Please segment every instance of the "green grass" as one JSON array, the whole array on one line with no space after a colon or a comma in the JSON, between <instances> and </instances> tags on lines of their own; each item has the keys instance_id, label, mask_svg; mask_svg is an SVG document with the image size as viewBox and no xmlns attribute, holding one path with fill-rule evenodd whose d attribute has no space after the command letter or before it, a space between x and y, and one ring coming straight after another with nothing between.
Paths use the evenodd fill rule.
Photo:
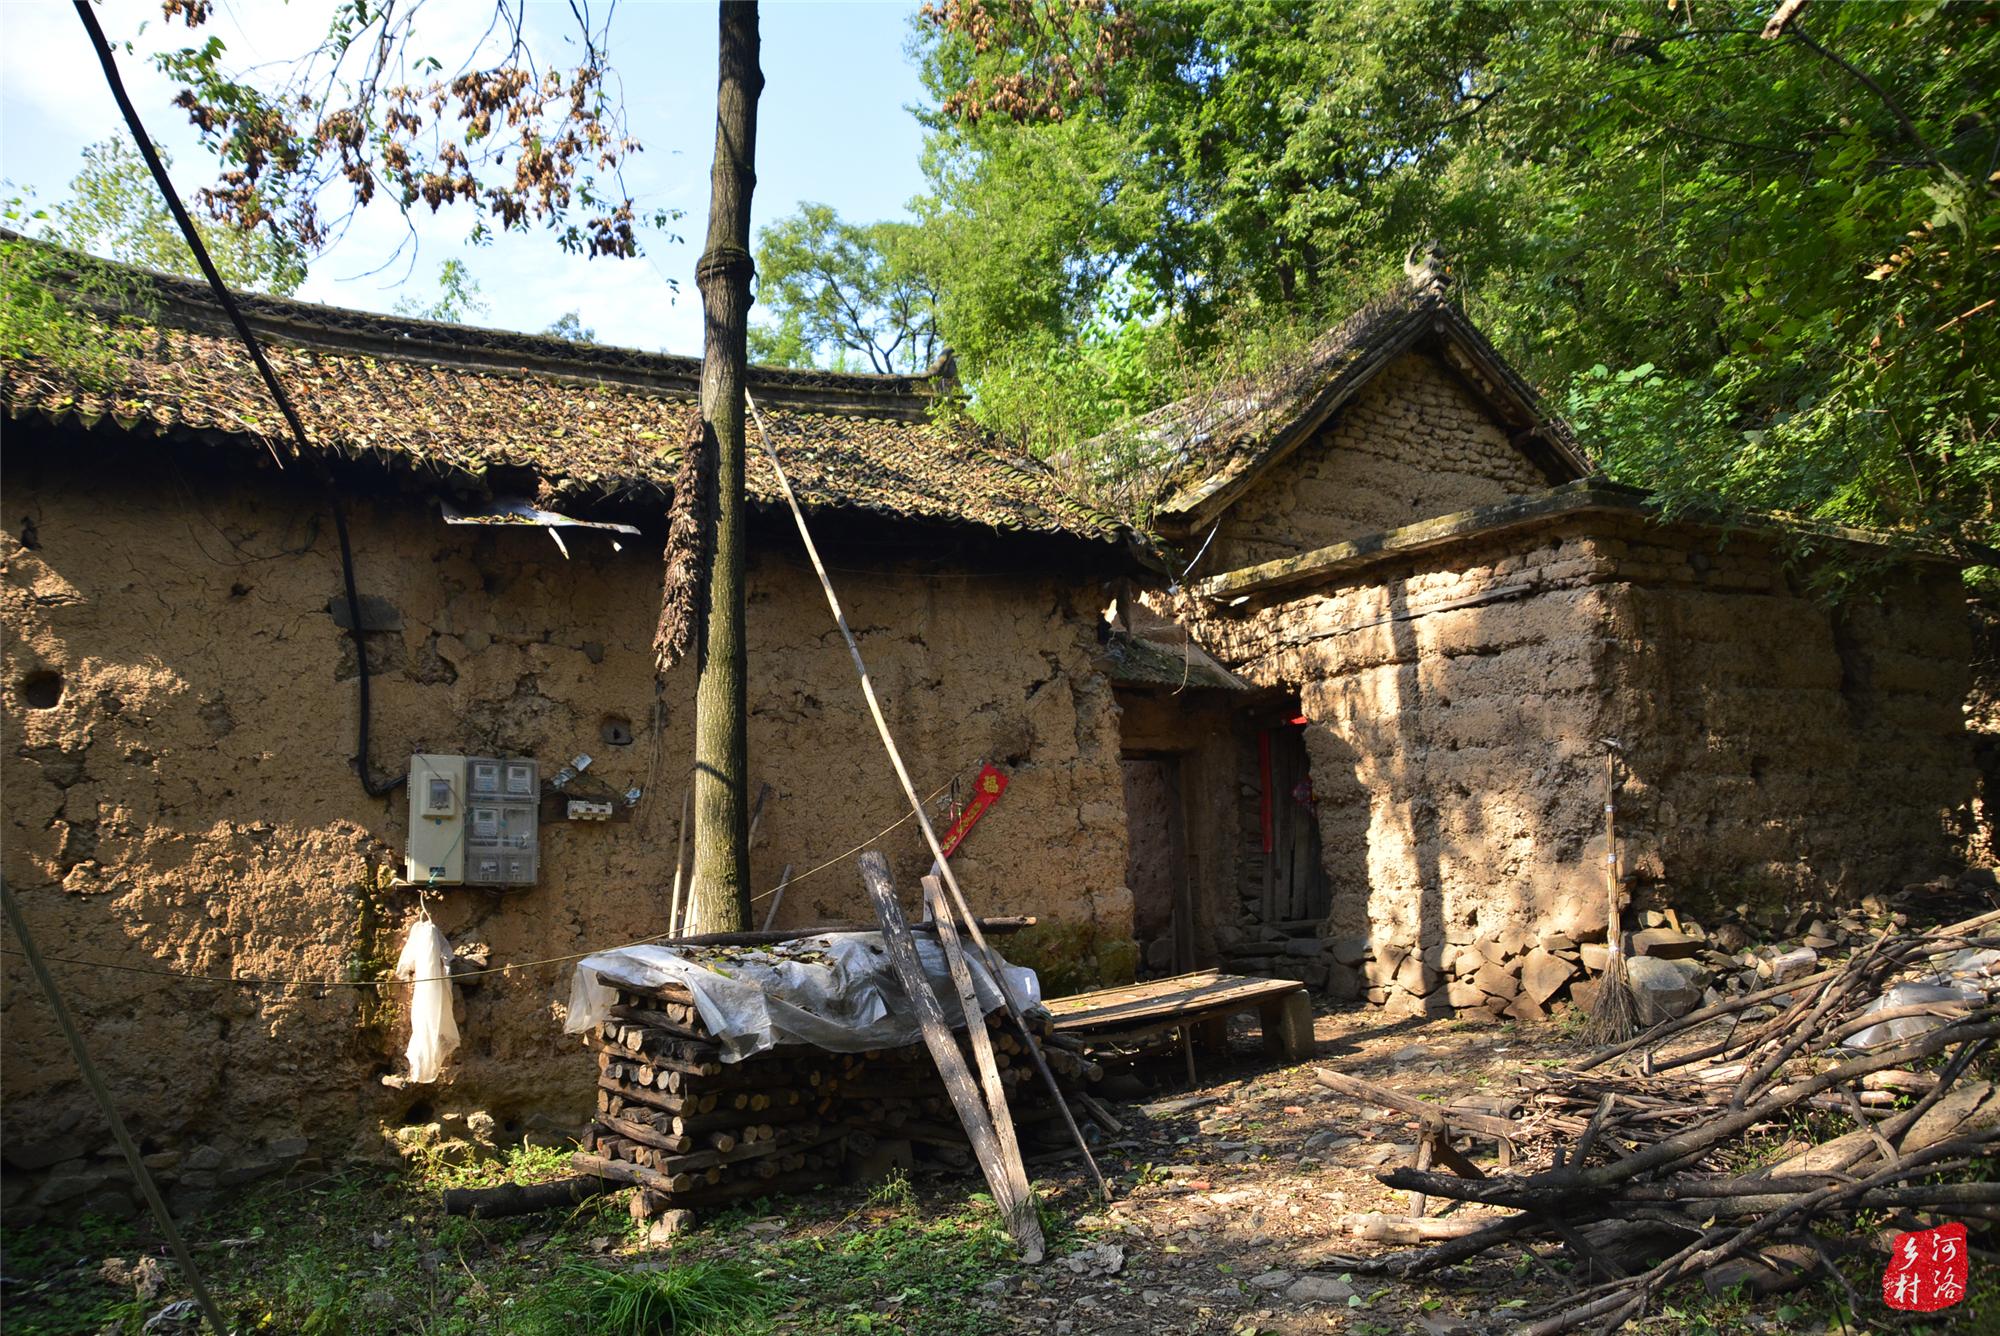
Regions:
<instances>
[{"instance_id":1,"label":"green grass","mask_svg":"<svg viewBox=\"0 0 2000 1336\"><path fill-rule=\"evenodd\" d=\"M708 1219L665 1252L647 1249L619 1194L601 1196L570 1211L489 1222L442 1215L440 1188L545 1179L566 1172L567 1151L522 1147L503 1160L464 1166L422 1160L398 1171L357 1169L305 1182L268 1186L184 1227L203 1276L234 1330L326 1336L592 1336L596 1333L778 1332L800 1336L871 1333L973 1336L990 1326L978 1287L1018 1266L989 1199L958 1179L920 1190L906 1179L777 1203L795 1222L775 1237L745 1231L770 1205L758 1202ZM0 1231L0 1269L11 1281L4 1295L7 1336L136 1335L145 1319L191 1291L170 1265L166 1291L148 1302L99 1274L106 1257L165 1256L143 1221L92 1222ZM1053 1255L1062 1251L1068 1232L1060 1208L1043 1214ZM634 1270L632 1261L669 1265Z\"/></svg>"},{"instance_id":2,"label":"green grass","mask_svg":"<svg viewBox=\"0 0 2000 1336\"><path fill-rule=\"evenodd\" d=\"M1015 1255L988 1200L979 1199L951 1212L928 1216L915 1206L865 1207L830 1231L776 1242L759 1257L772 1270L789 1278L791 1291L808 1298L784 1316L784 1331L804 1333L922 1333L926 1336L974 1336L990 1327L990 1319L974 1303L981 1285L1016 1268Z\"/></svg>"},{"instance_id":3,"label":"green grass","mask_svg":"<svg viewBox=\"0 0 2000 1336\"><path fill-rule=\"evenodd\" d=\"M728 1262L696 1260L659 1269L615 1269L592 1263L568 1263L537 1301L555 1319L580 1319L585 1330L605 1336L701 1336L712 1333L748 1333L764 1329L762 1321L777 1304L766 1282L744 1265Z\"/></svg>"}]
</instances>

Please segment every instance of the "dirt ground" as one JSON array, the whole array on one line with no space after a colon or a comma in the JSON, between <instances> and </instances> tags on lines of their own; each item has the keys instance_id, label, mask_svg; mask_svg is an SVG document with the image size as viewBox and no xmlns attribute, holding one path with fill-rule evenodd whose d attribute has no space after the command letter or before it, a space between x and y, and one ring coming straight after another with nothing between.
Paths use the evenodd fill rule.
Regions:
<instances>
[{"instance_id":1,"label":"dirt ground","mask_svg":"<svg viewBox=\"0 0 2000 1336\"><path fill-rule=\"evenodd\" d=\"M1375 1175L1412 1157L1415 1122L1324 1089L1312 1078L1314 1065L1326 1065L1415 1095L1459 1097L1537 1064L1559 1065L1577 1051L1561 1022L1530 1025L1420 1019L1385 1021L1375 1009L1322 1007L1315 1021L1316 1056L1306 1063L1276 1067L1263 1054L1253 1019L1236 1020L1228 1058L1201 1057L1192 1088L1178 1059L1150 1063L1137 1070L1160 1087L1157 1094L1110 1104L1125 1133L1099 1141L1097 1156L1117 1199L1103 1206L1080 1163L1032 1166L1040 1193L1067 1220L1044 1266L1003 1269L978 1290L979 1329L1121 1336L1172 1332L1270 1336L1333 1332L1435 1336L1507 1326L1514 1311L1553 1300L1562 1292L1555 1272L1522 1274L1531 1264L1517 1255L1457 1269L1450 1285L1410 1284L1342 1274L1336 1257L1387 1248L1335 1232L1340 1217L1366 1212L1406 1213L1408 1198L1377 1183ZM732 1245L719 1230L697 1230L684 1245L709 1256L756 1253L756 1244ZM815 1229L814 1212L791 1209L779 1215L786 1231ZM924 1194L963 1192L963 1185L932 1179ZM1495 1148L1487 1144L1472 1155L1490 1163ZM776 1220L766 1220L760 1234L776 1233Z\"/></svg>"},{"instance_id":2,"label":"dirt ground","mask_svg":"<svg viewBox=\"0 0 2000 1336\"><path fill-rule=\"evenodd\" d=\"M1450 1333L1504 1317L1495 1307L1520 1297L1511 1265L1495 1266L1490 1285L1438 1293L1323 1269L1338 1255L1378 1247L1336 1232L1337 1219L1358 1212L1407 1210L1407 1197L1383 1188L1374 1175L1412 1157L1415 1123L1319 1087L1311 1072L1317 1062L1417 1095L1462 1094L1536 1062L1559 1060L1574 1049L1554 1026L1411 1020L1384 1022L1377 1010L1322 1011L1314 1023L1318 1051L1312 1062L1274 1068L1263 1055L1253 1022L1238 1019L1227 1061L1198 1056L1195 1086L1172 1060L1145 1069L1164 1087L1156 1097L1113 1105L1126 1134L1101 1143L1100 1165L1109 1176L1138 1173L1137 1185L1120 1184L1110 1206L1095 1207L1088 1175L1073 1165L1060 1172L1061 1204L1084 1212L1071 1220L1085 1243L1041 1268L1001 1278L989 1299L994 1329L1116 1334L1175 1332L1323 1333L1328 1331Z\"/></svg>"},{"instance_id":3,"label":"dirt ground","mask_svg":"<svg viewBox=\"0 0 2000 1336\"><path fill-rule=\"evenodd\" d=\"M980 1336L993 1331L1079 1336L1199 1333L1221 1336L1421 1336L1509 1331L1535 1311L1559 1303L1570 1282L1561 1251L1498 1253L1419 1282L1380 1281L1345 1270L1338 1257L1391 1248L1335 1232L1341 1216L1408 1210L1374 1175L1410 1158L1415 1124L1319 1087L1312 1068L1327 1066L1419 1096L1460 1097L1488 1084L1505 1089L1524 1068L1568 1063L1578 1051L1565 1020L1527 1024L1383 1018L1377 1009L1320 1010L1314 1059L1282 1067L1265 1058L1253 1021L1238 1020L1229 1054L1203 1058L1192 1088L1178 1057L1137 1068L1154 1091L1107 1100L1124 1132L1101 1137L1096 1152L1116 1199L1102 1204L1079 1161L1033 1164L1051 1248L1042 1266L1021 1266L973 1178L929 1176L763 1201L701 1220L663 1246L649 1244L616 1195L571 1210L489 1222L443 1216L438 1188L567 1174L566 1149L519 1147L508 1163L344 1171L263 1188L227 1212L189 1222L190 1243L237 1331L569 1335L607 1329L586 1315L589 1291L609 1273L685 1270L702 1261L734 1266L764 1298L762 1318L711 1329L802 1336ZM0 1307L10 1334L189 1332L187 1289L141 1222L118 1221L69 1230L8 1231L0 1264ZM1862 1255L1850 1277L1865 1311L1843 1312L1831 1285L1762 1303L1675 1294L1633 1329L1647 1334L1991 1331L2000 1287L1980 1283L1959 1311L1912 1326L1880 1307Z\"/></svg>"}]
</instances>

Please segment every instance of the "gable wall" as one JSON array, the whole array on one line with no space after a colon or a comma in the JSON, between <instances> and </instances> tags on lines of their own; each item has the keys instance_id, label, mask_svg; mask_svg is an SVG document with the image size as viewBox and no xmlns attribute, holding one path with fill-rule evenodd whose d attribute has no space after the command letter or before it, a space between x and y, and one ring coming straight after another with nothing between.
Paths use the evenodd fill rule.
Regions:
<instances>
[{"instance_id":1,"label":"gable wall","mask_svg":"<svg viewBox=\"0 0 2000 1336\"><path fill-rule=\"evenodd\" d=\"M1506 432L1459 381L1428 356L1413 352L1395 360L1335 415L1332 424L1276 465L1226 511L1206 570L1232 569L1284 557L1429 518L1544 490L1549 484L1531 462L1508 442Z\"/></svg>"},{"instance_id":2,"label":"gable wall","mask_svg":"<svg viewBox=\"0 0 2000 1336\"><path fill-rule=\"evenodd\" d=\"M416 909L411 893L386 887L401 871L407 797L366 798L352 770L357 706L353 646L326 611L341 584L337 547L314 488L185 476L171 463L121 470L22 449L8 453L6 533L0 536L5 877L48 953L148 970L311 978L384 978ZM414 751L536 756L545 778L580 751L596 761L571 792L647 790L631 823L544 823L541 882L520 892L449 888L432 910L454 945L484 943L495 966L614 946L662 931L693 722L694 670L684 662L666 680L658 735L650 650L662 575L657 545L573 532L566 561L544 531L449 529L416 497L353 503L351 520L360 589L392 610L396 629L370 633L376 773L396 774ZM164 1170L178 1205L299 1157L378 1152L406 1118L517 1141L524 1130L577 1129L592 1110L593 1056L559 1031L568 970L555 965L470 981L456 990L463 1043L443 1085L391 1090L379 1078L404 1071L406 989L223 989L148 975L63 967L63 986L136 1135L162 1153L203 1151ZM840 591L914 778L925 792L991 758L1013 781L953 862L981 913L1039 915L1047 928L998 942L1010 957L1043 967L1052 991L1131 972L1116 704L1097 669L1094 607L1077 588L1040 574L978 578L842 571ZM873 918L851 858L810 874L907 814L819 588L800 557L753 553L748 596L751 781L773 788L751 856L753 888L766 890L793 864L779 927ZM22 961L1 956L7 1210L130 1209L130 1187ZM908 821L878 842L908 894L927 859ZM37 709L22 689L35 672L62 675L60 703ZM614 717L632 725L629 745L608 745L599 730Z\"/></svg>"}]
</instances>

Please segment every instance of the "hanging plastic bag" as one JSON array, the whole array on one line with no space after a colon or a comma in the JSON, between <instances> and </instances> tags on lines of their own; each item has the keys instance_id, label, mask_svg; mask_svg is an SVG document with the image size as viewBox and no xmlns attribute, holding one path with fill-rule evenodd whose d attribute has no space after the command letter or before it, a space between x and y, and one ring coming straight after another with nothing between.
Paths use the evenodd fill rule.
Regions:
<instances>
[{"instance_id":1,"label":"hanging plastic bag","mask_svg":"<svg viewBox=\"0 0 2000 1336\"><path fill-rule=\"evenodd\" d=\"M406 1054L410 1067L409 1080L414 1083L434 1083L439 1079L444 1063L460 1042L453 1011L451 985L448 978L450 944L438 926L426 916L413 925L394 970L395 978L415 980L410 1004L411 1032Z\"/></svg>"}]
</instances>

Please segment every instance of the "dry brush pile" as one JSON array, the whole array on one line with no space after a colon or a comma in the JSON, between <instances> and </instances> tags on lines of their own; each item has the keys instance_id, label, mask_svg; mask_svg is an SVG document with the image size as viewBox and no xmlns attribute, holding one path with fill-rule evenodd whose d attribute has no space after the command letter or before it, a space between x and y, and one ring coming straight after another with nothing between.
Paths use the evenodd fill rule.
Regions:
<instances>
[{"instance_id":1,"label":"dry brush pile","mask_svg":"<svg viewBox=\"0 0 2000 1336\"><path fill-rule=\"evenodd\" d=\"M1333 1257L1332 1270L1405 1278L1431 1274L1498 1249L1523 1249L1541 1265L1536 1243L1558 1242L1577 1262L1563 1299L1532 1315L1526 1331L1547 1336L1588 1325L1609 1330L1641 1314L1672 1284L1701 1278L1759 1288L1821 1268L1839 1278L1833 1253L1872 1222L2000 1221L2000 1187L1990 1169L2000 1138L2000 1087L1992 1049L2000 1033L2000 912L1931 932L1887 931L1845 962L1797 980L1712 1005L1589 1056L1571 1069L1527 1075L1503 1102L1507 1128L1495 1127L1489 1095L1484 1114L1451 1104L1414 1109L1352 1078L1322 1072L1323 1084L1418 1112L1427 1132L1418 1164L1381 1174L1388 1187L1487 1209L1373 1230L1375 1237L1433 1240L1428 1246L1381 1255ZM1451 1133L1509 1131L1515 1153L1512 1169L1487 1174L1452 1147ZM1908 987L1950 973L1947 986Z\"/></svg>"}]
</instances>

